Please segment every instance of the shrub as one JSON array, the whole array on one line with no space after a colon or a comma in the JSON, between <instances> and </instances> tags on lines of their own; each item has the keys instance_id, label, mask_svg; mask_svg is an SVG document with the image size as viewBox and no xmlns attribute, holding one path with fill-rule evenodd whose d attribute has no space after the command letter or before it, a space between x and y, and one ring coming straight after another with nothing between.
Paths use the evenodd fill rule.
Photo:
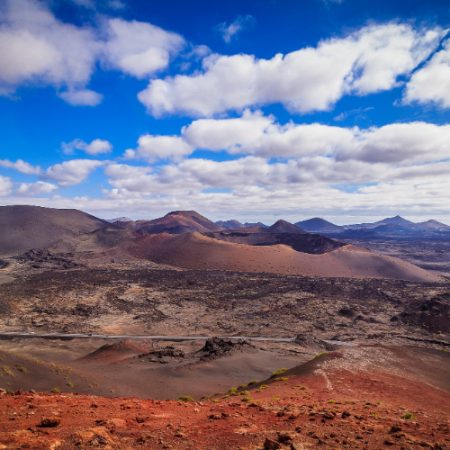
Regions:
<instances>
[{"instance_id":1,"label":"shrub","mask_svg":"<svg viewBox=\"0 0 450 450\"><path fill-rule=\"evenodd\" d=\"M181 396L177 399L180 401L185 402L193 402L194 400L191 396L187 395L183 395L185 396Z\"/></svg>"},{"instance_id":2,"label":"shrub","mask_svg":"<svg viewBox=\"0 0 450 450\"><path fill-rule=\"evenodd\" d=\"M272 371L271 378L274 378L285 373L288 369L286 368L280 368L278 369L273 372Z\"/></svg>"}]
</instances>

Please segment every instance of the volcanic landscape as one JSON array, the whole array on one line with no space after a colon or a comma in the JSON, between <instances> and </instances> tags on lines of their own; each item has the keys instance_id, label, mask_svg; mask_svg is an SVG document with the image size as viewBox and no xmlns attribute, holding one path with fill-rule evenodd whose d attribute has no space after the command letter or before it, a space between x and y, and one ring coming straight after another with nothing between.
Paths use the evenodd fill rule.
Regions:
<instances>
[{"instance_id":1,"label":"volcanic landscape","mask_svg":"<svg viewBox=\"0 0 450 450\"><path fill-rule=\"evenodd\" d=\"M245 224L232 220L215 223L194 211L176 211L156 220L104 220L76 210L61 210L29 206L2 206L0 216L0 448L66 449L79 448L132 449L310 449L449 448L450 374L450 258L450 227L434 221L416 224L394 216L378 223L340 227L318 218L294 224L281 220L270 226L259 223Z\"/></svg>"}]
</instances>

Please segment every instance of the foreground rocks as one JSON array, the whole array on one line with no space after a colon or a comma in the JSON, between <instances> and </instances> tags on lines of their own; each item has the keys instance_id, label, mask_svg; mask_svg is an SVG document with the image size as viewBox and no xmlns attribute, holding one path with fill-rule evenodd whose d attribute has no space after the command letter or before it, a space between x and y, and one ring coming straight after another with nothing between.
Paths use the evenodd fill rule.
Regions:
<instances>
[{"instance_id":1,"label":"foreground rocks","mask_svg":"<svg viewBox=\"0 0 450 450\"><path fill-rule=\"evenodd\" d=\"M434 388L418 379L404 378L384 369L364 371L357 367L349 371L347 360L338 354L318 358L304 367L299 375L288 372L282 377L274 377L264 382L249 384L246 389L197 401L188 398L178 401L157 401L132 398L106 398L74 394L4 393L0 397L0 448L66 449L93 448L118 449L271 449L384 449L449 449L449 433L450 395L448 391Z\"/></svg>"}]
</instances>

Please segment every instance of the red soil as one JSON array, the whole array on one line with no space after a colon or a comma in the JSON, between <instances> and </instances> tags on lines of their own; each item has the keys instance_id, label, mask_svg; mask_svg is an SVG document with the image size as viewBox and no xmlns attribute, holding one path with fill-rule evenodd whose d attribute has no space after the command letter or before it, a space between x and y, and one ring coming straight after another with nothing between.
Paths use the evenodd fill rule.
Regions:
<instances>
[{"instance_id":1,"label":"red soil","mask_svg":"<svg viewBox=\"0 0 450 450\"><path fill-rule=\"evenodd\" d=\"M450 411L450 393L420 381L380 371L349 370L331 362L331 364L312 363L304 372L280 378L261 388L258 384L239 394L200 401L159 401L124 398L107 399L100 397L70 394L39 394L31 393L3 394L0 398L0 448L67 449L103 448L108 449L255 449L259 448L332 449L402 449L447 449L450 442L448 418Z\"/></svg>"}]
</instances>

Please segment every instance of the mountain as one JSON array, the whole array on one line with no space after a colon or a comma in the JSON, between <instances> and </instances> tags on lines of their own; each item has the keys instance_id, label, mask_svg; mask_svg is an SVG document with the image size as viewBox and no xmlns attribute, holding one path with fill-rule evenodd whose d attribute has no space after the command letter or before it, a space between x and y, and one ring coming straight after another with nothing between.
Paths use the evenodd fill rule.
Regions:
<instances>
[{"instance_id":1,"label":"mountain","mask_svg":"<svg viewBox=\"0 0 450 450\"><path fill-rule=\"evenodd\" d=\"M313 218L295 223L295 225L303 230L308 232L321 233L333 233L342 231L342 227L334 224L324 219L316 217L317 218Z\"/></svg>"},{"instance_id":2,"label":"mountain","mask_svg":"<svg viewBox=\"0 0 450 450\"><path fill-rule=\"evenodd\" d=\"M153 234L160 233L179 234L189 232L199 232L216 231L221 230L219 226L205 217L194 211L173 211L163 217L149 221L137 221L134 227L135 231L139 233Z\"/></svg>"},{"instance_id":3,"label":"mountain","mask_svg":"<svg viewBox=\"0 0 450 450\"><path fill-rule=\"evenodd\" d=\"M412 228L415 224L412 222L405 219L398 215L397 216L383 219L379 221L371 223L362 223L358 224L344 225L342 228L349 230L371 230L380 227L385 226L391 228L400 228L405 229Z\"/></svg>"},{"instance_id":4,"label":"mountain","mask_svg":"<svg viewBox=\"0 0 450 450\"><path fill-rule=\"evenodd\" d=\"M133 220L127 217L117 217L119 218L108 219L107 221L110 223L124 223L133 222Z\"/></svg>"},{"instance_id":5,"label":"mountain","mask_svg":"<svg viewBox=\"0 0 450 450\"><path fill-rule=\"evenodd\" d=\"M434 231L450 232L450 226L444 224L435 220L428 220L428 221L417 223L416 226L418 229Z\"/></svg>"},{"instance_id":6,"label":"mountain","mask_svg":"<svg viewBox=\"0 0 450 450\"><path fill-rule=\"evenodd\" d=\"M440 280L438 276L405 261L392 257L381 255L350 245L345 245L332 251L320 254L310 254L297 251L290 247L282 244L268 245L252 245L223 241L197 232L181 234L156 234L143 236L132 250L135 257L144 258L162 264L166 264L189 269L200 269L223 270L247 272L264 272L288 275L294 275L328 277L383 278L431 282Z\"/></svg>"},{"instance_id":7,"label":"mountain","mask_svg":"<svg viewBox=\"0 0 450 450\"><path fill-rule=\"evenodd\" d=\"M237 229L242 228L245 226L240 221L236 220L228 220L224 221L218 221L214 222L221 228L226 229Z\"/></svg>"},{"instance_id":8,"label":"mountain","mask_svg":"<svg viewBox=\"0 0 450 450\"><path fill-rule=\"evenodd\" d=\"M0 206L0 256L13 256L31 249L49 250L53 252L71 252L74 258L85 258L108 264L112 259L124 262L134 258L141 258L182 268L229 270L286 274L309 276L391 278L418 281L437 281L437 276L399 259L381 255L322 235L305 232L293 224L283 220L278 221L268 228L256 227L231 230L224 229L195 211L175 211L155 220L113 224L77 210L44 208L32 206ZM377 225L376 230L394 226L398 223L405 227L404 221L395 218ZM422 226L434 228L442 228L433 222ZM350 233L360 233L362 230L345 230Z\"/></svg>"},{"instance_id":9,"label":"mountain","mask_svg":"<svg viewBox=\"0 0 450 450\"><path fill-rule=\"evenodd\" d=\"M76 240L80 235L93 232L106 226L112 226L108 222L83 212L73 209L56 209L24 205L17 205L13 206L0 206L0 255L12 255L36 248L47 248L62 240L69 242Z\"/></svg>"},{"instance_id":10,"label":"mountain","mask_svg":"<svg viewBox=\"0 0 450 450\"><path fill-rule=\"evenodd\" d=\"M338 226L321 218L314 218L296 223L300 228L308 232L317 233L336 238L361 240L368 239L391 238L406 238L410 239L415 238L442 238L446 239L450 238L450 227L434 220L429 220L425 222L415 223L398 215L396 216L387 218L371 223L363 223Z\"/></svg>"},{"instance_id":11,"label":"mountain","mask_svg":"<svg viewBox=\"0 0 450 450\"><path fill-rule=\"evenodd\" d=\"M270 228L267 225L261 222L246 222L242 225L247 228L254 227L258 227L263 229L266 228Z\"/></svg>"},{"instance_id":12,"label":"mountain","mask_svg":"<svg viewBox=\"0 0 450 450\"><path fill-rule=\"evenodd\" d=\"M267 231L271 233L291 233L296 234L303 233L303 231L297 226L287 221L283 220L279 220L276 222L271 226L267 228Z\"/></svg>"},{"instance_id":13,"label":"mountain","mask_svg":"<svg viewBox=\"0 0 450 450\"><path fill-rule=\"evenodd\" d=\"M249 229L251 228L256 229L256 228L261 229L268 228L268 226L261 222L247 222L243 223L237 220L233 220L219 221L214 222L222 229L235 230L244 228Z\"/></svg>"}]
</instances>

